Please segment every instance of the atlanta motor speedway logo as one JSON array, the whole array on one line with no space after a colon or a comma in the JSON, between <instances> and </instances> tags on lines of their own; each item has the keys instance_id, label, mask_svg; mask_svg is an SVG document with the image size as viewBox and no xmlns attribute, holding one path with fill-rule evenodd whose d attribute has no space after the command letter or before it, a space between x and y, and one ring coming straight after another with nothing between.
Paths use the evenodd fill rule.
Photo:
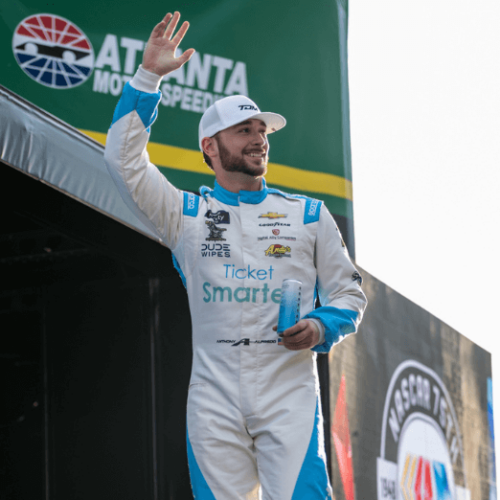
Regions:
<instances>
[{"instance_id":1,"label":"atlanta motor speedway logo","mask_svg":"<svg viewBox=\"0 0 500 500\"><path fill-rule=\"evenodd\" d=\"M121 93L124 85L132 79L142 56L146 41L121 34L112 33L100 34L104 37L99 46L95 46L95 53L90 41L81 29L69 20L53 14L36 14L23 19L17 27L13 35L12 46L15 59L27 76L42 85L55 89L65 89L75 87L86 82L90 84L93 92L118 97ZM203 53L196 51L187 64L164 77L160 87L162 94L160 105L201 114L216 101L226 96L235 94L248 95L248 85L245 62L213 54ZM177 50L177 56L183 52L180 46Z\"/></svg>"},{"instance_id":2,"label":"atlanta motor speedway logo","mask_svg":"<svg viewBox=\"0 0 500 500\"><path fill-rule=\"evenodd\" d=\"M378 500L470 500L470 492L467 488L461 435L452 400L443 382L433 370L414 360L407 360L399 365L392 376L386 396L383 418L380 456L377 460L377 485Z\"/></svg>"},{"instance_id":3,"label":"atlanta motor speedway logo","mask_svg":"<svg viewBox=\"0 0 500 500\"><path fill-rule=\"evenodd\" d=\"M84 33L72 22L59 16L50 14L37 14L26 18L21 21L15 30L12 43L14 55L21 69L32 79L45 86L58 89L72 88L81 84L89 78L92 72L94 64L94 53L91 43Z\"/></svg>"}]
</instances>

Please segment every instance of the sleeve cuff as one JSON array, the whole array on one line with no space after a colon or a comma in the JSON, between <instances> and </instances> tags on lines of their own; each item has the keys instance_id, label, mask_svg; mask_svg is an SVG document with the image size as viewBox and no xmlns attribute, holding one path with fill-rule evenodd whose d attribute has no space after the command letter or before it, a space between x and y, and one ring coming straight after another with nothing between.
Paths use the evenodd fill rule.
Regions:
<instances>
[{"instance_id":1,"label":"sleeve cuff","mask_svg":"<svg viewBox=\"0 0 500 500\"><path fill-rule=\"evenodd\" d=\"M161 77L154 73L146 70L142 68L141 64L134 76L130 82L130 85L137 90L147 93L157 93L161 82L163 77Z\"/></svg>"},{"instance_id":2,"label":"sleeve cuff","mask_svg":"<svg viewBox=\"0 0 500 500\"><path fill-rule=\"evenodd\" d=\"M319 340L317 344L315 345L320 345L324 343L325 341L325 327L321 321L313 318L306 318L310 321L314 323L317 327L319 331Z\"/></svg>"}]
</instances>

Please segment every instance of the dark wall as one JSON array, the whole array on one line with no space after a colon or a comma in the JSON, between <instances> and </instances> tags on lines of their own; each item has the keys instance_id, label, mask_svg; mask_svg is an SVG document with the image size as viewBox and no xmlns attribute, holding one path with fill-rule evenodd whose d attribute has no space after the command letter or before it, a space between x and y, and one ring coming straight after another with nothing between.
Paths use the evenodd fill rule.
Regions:
<instances>
[{"instance_id":1,"label":"dark wall","mask_svg":"<svg viewBox=\"0 0 500 500\"><path fill-rule=\"evenodd\" d=\"M20 300L9 300L3 295L0 300L0 328L1 332L0 367L0 381L2 404L0 415L0 500L12 499L43 498L44 482L43 468L44 458L43 413L43 370L41 362L42 350L41 311L36 309L36 296L26 295Z\"/></svg>"},{"instance_id":2,"label":"dark wall","mask_svg":"<svg viewBox=\"0 0 500 500\"><path fill-rule=\"evenodd\" d=\"M0 499L18 500L55 499L191 499L185 444L185 412L192 354L190 318L185 290L173 267L169 250L128 228L5 165L0 165L0 178L15 192L24 194L14 201L3 199L0 243L0 325L3 339L0 348L2 398L7 404L0 421Z\"/></svg>"},{"instance_id":3,"label":"dark wall","mask_svg":"<svg viewBox=\"0 0 500 500\"><path fill-rule=\"evenodd\" d=\"M185 409L191 354L187 306L181 293L171 293L182 284L173 280L139 278L125 281L114 280L89 282L75 285L53 287L48 294L45 312L49 398L50 498L136 499L171 498L189 498L190 492L185 451ZM174 333L186 331L184 336Z\"/></svg>"}]
</instances>

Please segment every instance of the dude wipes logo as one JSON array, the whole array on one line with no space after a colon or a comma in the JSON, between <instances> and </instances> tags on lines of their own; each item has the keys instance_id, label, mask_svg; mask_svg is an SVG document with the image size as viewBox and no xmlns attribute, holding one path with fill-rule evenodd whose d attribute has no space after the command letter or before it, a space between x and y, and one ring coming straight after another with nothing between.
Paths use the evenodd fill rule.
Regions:
<instances>
[{"instance_id":1,"label":"dude wipes logo","mask_svg":"<svg viewBox=\"0 0 500 500\"><path fill-rule=\"evenodd\" d=\"M205 243L201 245L201 257L219 257L230 258L230 244L226 243Z\"/></svg>"},{"instance_id":2,"label":"dude wipes logo","mask_svg":"<svg viewBox=\"0 0 500 500\"><path fill-rule=\"evenodd\" d=\"M393 374L386 395L381 436L381 449L377 464L378 500L407 500L419 498L429 500L470 500L470 493L467 488L461 436L452 400L444 384L435 372L426 366L414 360L407 360L399 365ZM454 475L454 470L461 472Z\"/></svg>"}]
</instances>

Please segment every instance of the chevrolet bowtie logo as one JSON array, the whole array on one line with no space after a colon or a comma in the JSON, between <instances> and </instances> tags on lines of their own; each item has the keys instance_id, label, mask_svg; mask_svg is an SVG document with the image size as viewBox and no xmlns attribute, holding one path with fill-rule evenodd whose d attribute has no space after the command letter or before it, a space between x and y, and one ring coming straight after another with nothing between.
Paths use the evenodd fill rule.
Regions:
<instances>
[{"instance_id":1,"label":"chevrolet bowtie logo","mask_svg":"<svg viewBox=\"0 0 500 500\"><path fill-rule=\"evenodd\" d=\"M287 214L280 214L276 212L267 212L269 213L259 215L259 218L266 218L270 219L285 218L287 217Z\"/></svg>"}]
</instances>

